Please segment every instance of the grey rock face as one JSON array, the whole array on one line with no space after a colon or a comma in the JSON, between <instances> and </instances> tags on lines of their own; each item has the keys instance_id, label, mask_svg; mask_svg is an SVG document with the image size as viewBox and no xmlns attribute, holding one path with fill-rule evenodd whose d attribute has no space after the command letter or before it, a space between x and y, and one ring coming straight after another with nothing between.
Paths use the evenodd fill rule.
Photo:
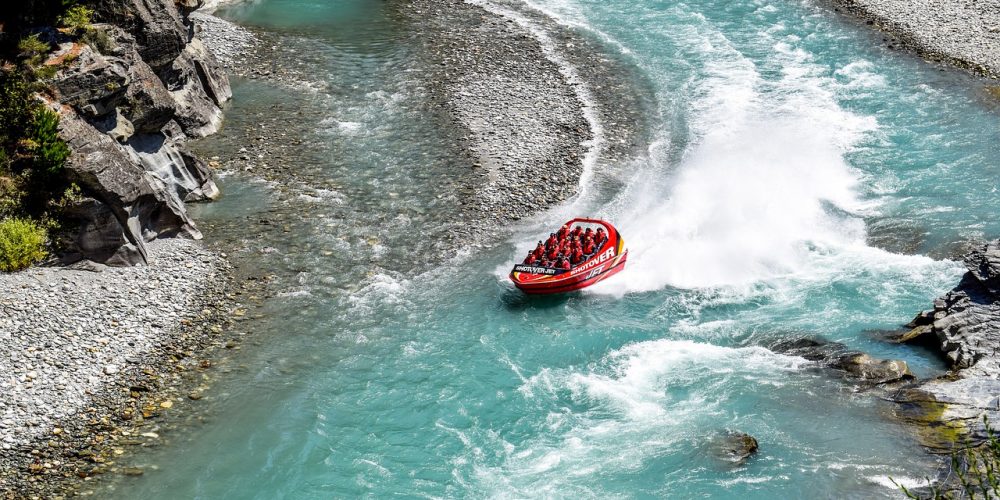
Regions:
<instances>
[{"instance_id":1,"label":"grey rock face","mask_svg":"<svg viewBox=\"0 0 1000 500\"><path fill-rule=\"evenodd\" d=\"M59 54L76 56L54 79L55 95L61 106L54 106L62 116L60 132L73 151L68 167L69 176L80 185L88 199L70 210L80 229L71 242L68 260L83 258L108 264L127 265L145 261L145 242L157 237L170 236L201 237L184 208L184 202L212 200L220 196L207 165L180 145L186 138L203 136L216 131L222 120L221 104L232 97L228 79L210 52L191 33L173 0L134 0L123 2L106 0L96 4L99 15L115 24L96 24L113 41L103 54L86 45L65 43ZM196 8L198 1L183 3L184 8Z\"/></svg>"},{"instance_id":2,"label":"grey rock face","mask_svg":"<svg viewBox=\"0 0 1000 500\"><path fill-rule=\"evenodd\" d=\"M955 368L961 369L973 367L982 359L995 357L1000 343L1000 241L994 241L972 252L964 259L969 270L956 288L934 302L934 309L920 313L910 324L913 329L900 338L905 341L926 341L927 335L937 342L937 347Z\"/></svg>"},{"instance_id":3,"label":"grey rock face","mask_svg":"<svg viewBox=\"0 0 1000 500\"><path fill-rule=\"evenodd\" d=\"M91 117L100 117L112 112L122 99L130 81L127 63L123 60L111 57L105 57L89 46L81 46L76 59L65 69L61 71L59 77L53 83L57 99L61 102L77 109Z\"/></svg>"},{"instance_id":4,"label":"grey rock face","mask_svg":"<svg viewBox=\"0 0 1000 500\"><path fill-rule=\"evenodd\" d=\"M221 67L200 41L195 38L173 62L170 66L160 71L160 76L165 83L177 105L177 112L174 117L185 133L193 137L201 137L215 132L221 123L222 115L221 104L231 98L230 84Z\"/></svg>"},{"instance_id":5,"label":"grey rock face","mask_svg":"<svg viewBox=\"0 0 1000 500\"><path fill-rule=\"evenodd\" d=\"M86 223L77 238L77 251L84 257L115 264L133 264L145 261L146 255L144 242L161 235L182 235L199 239L200 234L186 214L184 207L160 180L151 175L138 164L122 145L92 126L73 111L64 108L61 113L60 133L73 151L66 167L72 180L93 196L105 209L93 207L83 212ZM120 250L111 253L109 247L122 242ZM106 217L108 211L114 216L115 225Z\"/></svg>"},{"instance_id":6,"label":"grey rock face","mask_svg":"<svg viewBox=\"0 0 1000 500\"><path fill-rule=\"evenodd\" d=\"M896 400L905 406L929 400L937 404L931 417L921 416L922 425L942 426L966 432L974 439L981 439L986 435L982 419L986 415L995 425L1000 419L1000 304L1000 241L993 241L973 251L964 258L969 270L955 289L935 301L933 309L919 314L910 324L911 330L900 337L899 341L925 344L938 351L952 364L953 372L947 376L925 382L915 390L907 391L897 396Z\"/></svg>"},{"instance_id":7,"label":"grey rock face","mask_svg":"<svg viewBox=\"0 0 1000 500\"><path fill-rule=\"evenodd\" d=\"M138 50L144 60L152 67L157 69L168 65L181 54L190 38L189 29L185 26L173 0L100 0L94 5L101 18L115 25L120 26L134 36L138 44Z\"/></svg>"}]
</instances>

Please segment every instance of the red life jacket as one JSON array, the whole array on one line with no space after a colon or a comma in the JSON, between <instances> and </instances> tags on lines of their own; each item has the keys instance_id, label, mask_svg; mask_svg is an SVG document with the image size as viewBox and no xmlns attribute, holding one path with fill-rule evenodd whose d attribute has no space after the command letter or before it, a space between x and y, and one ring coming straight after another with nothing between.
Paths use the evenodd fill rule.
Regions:
<instances>
[{"instance_id":1,"label":"red life jacket","mask_svg":"<svg viewBox=\"0 0 1000 500\"><path fill-rule=\"evenodd\" d=\"M580 237L583 232L582 228L580 226L576 226L572 232L572 236L576 237Z\"/></svg>"},{"instance_id":2,"label":"red life jacket","mask_svg":"<svg viewBox=\"0 0 1000 500\"><path fill-rule=\"evenodd\" d=\"M574 264L578 264L584 260L584 257L582 252L578 249L573 253L572 258L572 263Z\"/></svg>"},{"instance_id":3,"label":"red life jacket","mask_svg":"<svg viewBox=\"0 0 1000 500\"><path fill-rule=\"evenodd\" d=\"M547 255L547 256L549 260L555 260L559 255L558 249L554 248L552 250L551 249Z\"/></svg>"},{"instance_id":4,"label":"red life jacket","mask_svg":"<svg viewBox=\"0 0 1000 500\"><path fill-rule=\"evenodd\" d=\"M596 248L593 242L589 242L583 247L583 252L587 254L593 254L596 249Z\"/></svg>"},{"instance_id":5,"label":"red life jacket","mask_svg":"<svg viewBox=\"0 0 1000 500\"><path fill-rule=\"evenodd\" d=\"M557 244L557 240L555 236L553 235L546 240L545 247L550 247L556 244Z\"/></svg>"},{"instance_id":6,"label":"red life jacket","mask_svg":"<svg viewBox=\"0 0 1000 500\"><path fill-rule=\"evenodd\" d=\"M559 240L562 240L566 238L569 232L569 230L566 226L562 226L557 233Z\"/></svg>"},{"instance_id":7,"label":"red life jacket","mask_svg":"<svg viewBox=\"0 0 1000 500\"><path fill-rule=\"evenodd\" d=\"M565 270L567 270L571 269L571 266L568 260L563 260L562 263L561 268Z\"/></svg>"},{"instance_id":8,"label":"red life jacket","mask_svg":"<svg viewBox=\"0 0 1000 500\"><path fill-rule=\"evenodd\" d=\"M530 265L535 263L536 261L536 257L534 253L530 253L525 259L523 263L527 265Z\"/></svg>"}]
</instances>

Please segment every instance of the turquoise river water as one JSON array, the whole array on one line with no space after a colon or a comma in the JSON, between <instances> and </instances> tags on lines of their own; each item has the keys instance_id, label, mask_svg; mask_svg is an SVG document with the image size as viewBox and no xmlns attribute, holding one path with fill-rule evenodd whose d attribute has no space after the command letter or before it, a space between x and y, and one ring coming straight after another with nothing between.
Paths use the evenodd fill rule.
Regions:
<instances>
[{"instance_id":1,"label":"turquoise river water","mask_svg":"<svg viewBox=\"0 0 1000 500\"><path fill-rule=\"evenodd\" d=\"M799 358L772 353L759 345L789 335L817 335L881 357L905 359L920 377L936 375L944 366L923 350L880 342L872 332L897 328L956 283L964 268L952 259L971 241L999 236L1000 118L981 82L884 47L880 35L841 17L819 2L789 0L531 0L527 1L639 69L654 94L649 112L653 142L641 159L626 163L589 162L581 196L510 228L512 232L492 244L477 246L428 269L413 234L437 235L445 225L442 180L456 174L414 71L411 34L384 2L368 0L264 0L227 8L221 16L271 32L309 77L298 86L237 80L226 129L198 146L209 154L233 154L251 127L272 126L303 136L304 146L287 159L296 172L279 185L258 180L248 171L223 177L224 199L195 209L210 240L227 247L240 267L274 275L274 293L252 319L236 324L248 340L200 401L183 410L202 415L198 423L162 433L169 444L122 457L148 472L106 483L100 495L124 498L591 497L869 498L898 496L889 477L914 485L938 467L904 428L887 417L887 404ZM510 286L505 273L538 233L573 214L593 214L617 223L631 251L626 271L594 289L558 298L527 299ZM727 430L745 431L760 440L760 453L740 468L722 466L705 450L712 437Z\"/></svg>"}]
</instances>

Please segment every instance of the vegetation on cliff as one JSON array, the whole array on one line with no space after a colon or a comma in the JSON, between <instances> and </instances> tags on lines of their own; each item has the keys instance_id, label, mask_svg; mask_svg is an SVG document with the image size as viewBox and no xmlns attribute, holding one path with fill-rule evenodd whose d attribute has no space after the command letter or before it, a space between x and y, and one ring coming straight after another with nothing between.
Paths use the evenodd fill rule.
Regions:
<instances>
[{"instance_id":1,"label":"vegetation on cliff","mask_svg":"<svg viewBox=\"0 0 1000 500\"><path fill-rule=\"evenodd\" d=\"M71 150L58 134L59 115L48 108L39 96L47 93L46 81L59 69L57 65L46 64L46 57L53 48L44 29L52 25L63 27L62 33L75 37L100 38L91 32L90 24L93 11L85 6L63 0L53 1L31 0L14 11L0 14L0 219L5 238L0 246L0 270L8 271L26 267L46 254L39 247L38 238L45 240L46 229L59 226L60 210L65 204L66 196L74 191L64 172L64 166ZM31 238L20 237L30 233Z\"/></svg>"}]
</instances>

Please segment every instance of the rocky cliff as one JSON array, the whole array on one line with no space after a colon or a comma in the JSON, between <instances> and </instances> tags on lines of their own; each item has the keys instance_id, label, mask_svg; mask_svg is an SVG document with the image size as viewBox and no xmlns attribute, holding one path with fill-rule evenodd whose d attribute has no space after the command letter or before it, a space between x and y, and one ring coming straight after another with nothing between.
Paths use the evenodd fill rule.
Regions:
<instances>
[{"instance_id":1,"label":"rocky cliff","mask_svg":"<svg viewBox=\"0 0 1000 500\"><path fill-rule=\"evenodd\" d=\"M952 370L948 375L922 383L915 389L904 390L897 397L903 416L928 426L930 431L924 434L926 444L947 450L954 445L954 438L970 437L974 442L985 437L984 415L989 418L992 427L1000 426L1000 239L972 251L965 258L968 271L955 289L935 301L933 309L919 314L910 325L911 329L898 338L900 342L921 343L940 353L951 364Z\"/></svg>"},{"instance_id":2,"label":"rocky cliff","mask_svg":"<svg viewBox=\"0 0 1000 500\"><path fill-rule=\"evenodd\" d=\"M185 202L212 200L220 194L206 165L182 145L186 139L214 133L222 122L222 104L231 97L229 82L220 65L196 36L189 14L201 5L201 0L99 0L94 7L102 24L93 25L104 41L98 48L52 34L59 46L47 63L61 68L53 79L49 105L61 115L60 133L73 152L66 167L70 180L79 185L84 196L69 211L70 225L75 228L66 240L67 261L86 259L114 265L136 264L146 261L145 243L160 236L202 237L185 210Z\"/></svg>"}]
</instances>

